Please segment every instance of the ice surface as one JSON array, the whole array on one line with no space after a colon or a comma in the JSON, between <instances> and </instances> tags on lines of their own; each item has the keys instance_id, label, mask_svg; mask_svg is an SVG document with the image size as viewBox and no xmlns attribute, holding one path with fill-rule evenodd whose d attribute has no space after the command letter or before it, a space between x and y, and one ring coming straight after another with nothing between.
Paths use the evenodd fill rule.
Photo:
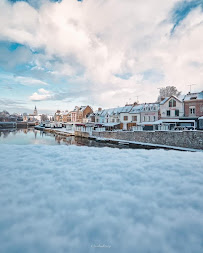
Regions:
<instances>
[{"instance_id":1,"label":"ice surface","mask_svg":"<svg viewBox=\"0 0 203 253\"><path fill-rule=\"evenodd\" d=\"M72 253L95 252L136 253L203 253L203 247L203 153L156 150L140 150L80 147L72 146L1 145L0 160L0 252L7 253L37 253L68 252Z\"/></svg>"}]
</instances>

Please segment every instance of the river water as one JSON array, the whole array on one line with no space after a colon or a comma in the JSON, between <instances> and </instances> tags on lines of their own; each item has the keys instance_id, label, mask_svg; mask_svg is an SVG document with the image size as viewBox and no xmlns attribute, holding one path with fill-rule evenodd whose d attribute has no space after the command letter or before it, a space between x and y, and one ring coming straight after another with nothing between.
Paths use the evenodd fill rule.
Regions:
<instances>
[{"instance_id":1,"label":"river water","mask_svg":"<svg viewBox=\"0 0 203 253\"><path fill-rule=\"evenodd\" d=\"M102 147L123 148L129 148L121 145L117 145L108 143L100 143L93 140L77 137L72 136L68 137L61 136L54 134L36 130L33 128L28 128L30 129L26 129L8 130L0 131L0 144L7 144L28 145L70 145L83 146Z\"/></svg>"}]
</instances>

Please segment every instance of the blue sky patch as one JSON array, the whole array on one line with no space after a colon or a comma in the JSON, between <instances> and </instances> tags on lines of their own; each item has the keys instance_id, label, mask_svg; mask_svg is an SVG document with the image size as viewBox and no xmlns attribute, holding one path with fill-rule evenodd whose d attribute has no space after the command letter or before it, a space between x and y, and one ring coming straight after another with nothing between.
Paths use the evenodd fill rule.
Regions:
<instances>
[{"instance_id":1,"label":"blue sky patch","mask_svg":"<svg viewBox=\"0 0 203 253\"><path fill-rule=\"evenodd\" d=\"M164 74L161 72L157 70L153 69L148 69L150 70L147 70L141 73L142 77L143 75L143 80L149 81L153 83L159 82L164 79Z\"/></svg>"},{"instance_id":2,"label":"blue sky patch","mask_svg":"<svg viewBox=\"0 0 203 253\"><path fill-rule=\"evenodd\" d=\"M174 9L172 11L172 21L174 24L174 25L171 31L171 33L172 35L178 25L182 22L181 21L185 19L192 10L200 6L202 7L202 11L203 9L203 0L195 0L191 1L185 1L179 2L179 3L175 5Z\"/></svg>"},{"instance_id":3,"label":"blue sky patch","mask_svg":"<svg viewBox=\"0 0 203 253\"><path fill-rule=\"evenodd\" d=\"M132 76L132 74L130 73L126 73L122 74L115 74L116 77L126 80L129 80Z\"/></svg>"}]
</instances>

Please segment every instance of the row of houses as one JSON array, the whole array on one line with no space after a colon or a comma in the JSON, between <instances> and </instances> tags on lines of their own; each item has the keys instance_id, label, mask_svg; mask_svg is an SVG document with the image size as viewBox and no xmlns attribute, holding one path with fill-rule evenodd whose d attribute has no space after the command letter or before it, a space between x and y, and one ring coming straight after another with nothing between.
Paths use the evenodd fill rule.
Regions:
<instances>
[{"instance_id":1,"label":"row of houses","mask_svg":"<svg viewBox=\"0 0 203 253\"><path fill-rule=\"evenodd\" d=\"M71 111L63 111L57 110L57 111L54 116L54 121L65 123L86 123L90 121L90 116L93 112L93 110L88 104L87 106L83 106L79 107L77 106Z\"/></svg>"},{"instance_id":2,"label":"row of houses","mask_svg":"<svg viewBox=\"0 0 203 253\"><path fill-rule=\"evenodd\" d=\"M66 123L87 124L92 123L99 128L105 128L105 130L121 129L124 130L171 130L177 128L185 127L193 129L203 129L203 91L198 93L189 93L186 95L180 97L172 96L164 98L160 103L126 104L125 106L121 107L106 109L98 108L98 110L94 112L90 106L75 107L74 111L64 112L57 111L55 114L55 121Z\"/></svg>"},{"instance_id":3,"label":"row of houses","mask_svg":"<svg viewBox=\"0 0 203 253\"><path fill-rule=\"evenodd\" d=\"M122 107L107 109L103 110L100 108L92 115L91 116L91 122L94 122L99 124L103 124L111 129L112 128L116 128L116 126L124 130L126 130L130 129L134 126L136 126L141 122L145 121L152 122L158 120L159 116L159 104L155 103L145 104L139 104L135 103L130 105L129 104Z\"/></svg>"},{"instance_id":4,"label":"row of houses","mask_svg":"<svg viewBox=\"0 0 203 253\"><path fill-rule=\"evenodd\" d=\"M186 95L180 97L172 96L164 98L160 103L151 103L137 104L127 105L123 107L104 110L100 108L96 111L94 115L96 123L104 124L113 127L116 123L120 123L120 128L124 130L129 130L136 126L142 126L146 130L158 129L158 125L163 125L164 130L166 125L171 129L178 127L190 126L196 128L203 127L198 123L202 122L201 118L203 115L203 91L198 93L189 93Z\"/></svg>"}]
</instances>

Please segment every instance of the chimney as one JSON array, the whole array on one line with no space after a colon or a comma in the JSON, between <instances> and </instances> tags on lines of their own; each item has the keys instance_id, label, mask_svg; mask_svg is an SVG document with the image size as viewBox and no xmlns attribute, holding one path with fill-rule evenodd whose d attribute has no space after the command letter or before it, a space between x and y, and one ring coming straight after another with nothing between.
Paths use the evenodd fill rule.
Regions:
<instances>
[{"instance_id":1,"label":"chimney","mask_svg":"<svg viewBox=\"0 0 203 253\"><path fill-rule=\"evenodd\" d=\"M166 98L164 98L162 96L161 101L162 101Z\"/></svg>"},{"instance_id":2,"label":"chimney","mask_svg":"<svg viewBox=\"0 0 203 253\"><path fill-rule=\"evenodd\" d=\"M99 112L103 110L102 109L101 107L99 108L98 109Z\"/></svg>"}]
</instances>

